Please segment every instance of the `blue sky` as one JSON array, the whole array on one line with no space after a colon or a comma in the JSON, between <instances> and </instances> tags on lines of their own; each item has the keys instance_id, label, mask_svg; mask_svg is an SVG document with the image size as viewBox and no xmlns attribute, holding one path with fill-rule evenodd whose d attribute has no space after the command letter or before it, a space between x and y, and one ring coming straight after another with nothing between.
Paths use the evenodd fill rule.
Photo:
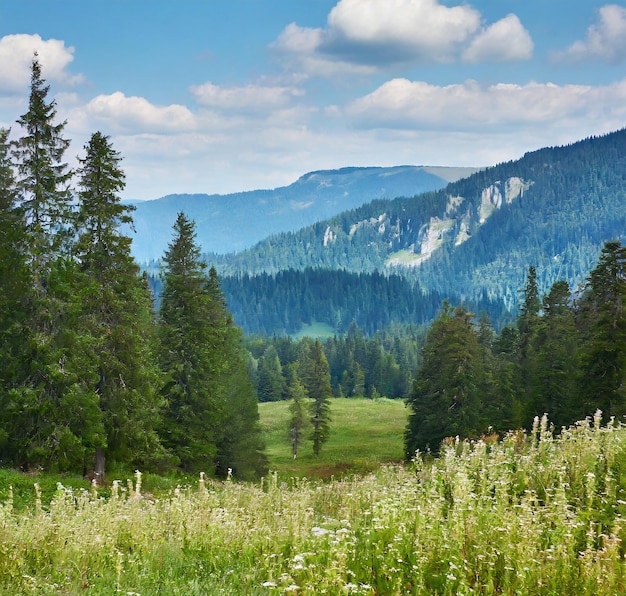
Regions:
<instances>
[{"instance_id":1,"label":"blue sky","mask_svg":"<svg viewBox=\"0 0 626 596\"><path fill-rule=\"evenodd\" d=\"M0 0L0 124L18 133L15 121L27 108L30 62L36 49L61 118L67 119L66 135L73 140L70 163L94 131L103 131L122 155L127 178L125 198L150 199L177 192L223 193L286 185L311 170L350 166L414 164L418 165L485 166L520 157L528 150L567 143L626 126L626 2L567 0L251 0Z\"/></svg>"}]
</instances>

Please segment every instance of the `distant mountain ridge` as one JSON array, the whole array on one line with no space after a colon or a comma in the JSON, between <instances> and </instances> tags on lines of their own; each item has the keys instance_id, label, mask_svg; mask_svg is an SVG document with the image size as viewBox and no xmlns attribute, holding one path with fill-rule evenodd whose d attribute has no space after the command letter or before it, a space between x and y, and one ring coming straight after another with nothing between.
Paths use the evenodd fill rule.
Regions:
<instances>
[{"instance_id":1,"label":"distant mountain ridge","mask_svg":"<svg viewBox=\"0 0 626 596\"><path fill-rule=\"evenodd\" d=\"M596 262L604 241L626 238L626 133L625 129L599 137L593 137L567 146L547 148L528 153L519 159L487 168L450 184L443 189L408 198L375 201L294 232L276 235L243 252L224 256L210 255L210 261L217 264L220 275L250 275L291 270L302 271L309 267L361 272L383 271L397 273L418 282L421 288L470 300L484 298L503 302L510 310L516 307L530 264L536 267L541 291L546 292L554 281L566 280L574 290L583 281Z\"/></svg>"},{"instance_id":2,"label":"distant mountain ridge","mask_svg":"<svg viewBox=\"0 0 626 596\"><path fill-rule=\"evenodd\" d=\"M135 202L134 231L128 228L124 231L133 237L132 253L140 263L160 258L171 239L172 226L179 211L183 211L196 222L197 240L203 251L221 254L244 250L274 234L296 230L367 203L375 199L411 196L445 187L449 182L474 173L479 168L465 168L426 166L398 166L394 167L353 167L334 170L323 170L307 173L290 185L270 190L256 190L225 195L189 194L176 194L149 201Z\"/></svg>"}]
</instances>

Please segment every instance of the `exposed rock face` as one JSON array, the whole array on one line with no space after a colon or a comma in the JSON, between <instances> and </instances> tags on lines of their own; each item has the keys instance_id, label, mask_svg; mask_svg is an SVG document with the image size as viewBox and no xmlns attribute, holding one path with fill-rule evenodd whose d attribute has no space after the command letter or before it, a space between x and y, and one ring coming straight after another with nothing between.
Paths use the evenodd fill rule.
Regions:
<instances>
[{"instance_id":1,"label":"exposed rock face","mask_svg":"<svg viewBox=\"0 0 626 596\"><path fill-rule=\"evenodd\" d=\"M449 196L445 210L441 217L432 217L429 222L420 229L417 246L414 250L415 258L407 262L407 258L399 259L392 257L388 260L389 265L417 266L430 257L454 233L453 241L455 246L459 246L470 238L472 234L472 230L484 224L495 211L501 208L503 204L509 204L520 197L533 184L518 177L511 177L502 184L499 180L483 190L478 204L474 206L462 196Z\"/></svg>"},{"instance_id":2,"label":"exposed rock face","mask_svg":"<svg viewBox=\"0 0 626 596\"><path fill-rule=\"evenodd\" d=\"M504 197L501 191L501 183L498 181L493 185L483 190L479 210L479 224L484 223L495 210L501 208L503 202L509 204L521 196L533 183L527 182L518 177L511 177L504 182Z\"/></svg>"},{"instance_id":3,"label":"exposed rock face","mask_svg":"<svg viewBox=\"0 0 626 596\"><path fill-rule=\"evenodd\" d=\"M332 230L330 226L327 226L326 230L324 235L323 242L324 247L326 247L331 243L335 242L336 238L336 235Z\"/></svg>"},{"instance_id":4,"label":"exposed rock face","mask_svg":"<svg viewBox=\"0 0 626 596\"><path fill-rule=\"evenodd\" d=\"M504 182L498 181L483 190L478 201L472 201L462 196L449 196L443 213L439 216L434 216L419 228L414 241L388 257L386 262L387 266L416 267L428 259L445 243L453 242L456 247L467 241L478 228L484 224L495 211L519 198L533 184L518 177L511 177ZM353 236L362 228L368 228L386 240L390 248L405 234L412 234L413 224L410 220L393 222L387 213L383 212L379 215L352 224L348 235ZM325 231L323 242L325 247L336 240L337 235L329 225Z\"/></svg>"}]
</instances>

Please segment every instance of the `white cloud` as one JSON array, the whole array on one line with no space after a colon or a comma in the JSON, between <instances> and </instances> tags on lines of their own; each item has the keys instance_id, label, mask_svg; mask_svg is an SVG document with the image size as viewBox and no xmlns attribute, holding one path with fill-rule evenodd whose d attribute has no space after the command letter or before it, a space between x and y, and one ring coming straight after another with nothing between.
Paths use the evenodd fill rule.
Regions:
<instances>
[{"instance_id":1,"label":"white cloud","mask_svg":"<svg viewBox=\"0 0 626 596\"><path fill-rule=\"evenodd\" d=\"M467 49L463 53L463 60L473 63L484 62L501 62L531 59L534 45L529 32L525 29L517 16L513 14L509 14L504 18L491 25L474 38Z\"/></svg>"},{"instance_id":2,"label":"white cloud","mask_svg":"<svg viewBox=\"0 0 626 596\"><path fill-rule=\"evenodd\" d=\"M269 112L287 107L293 98L304 95L301 90L293 87L279 86L266 86L253 84L235 87L224 87L208 82L202 85L190 87L190 91L198 103L204 106L226 112L261 113Z\"/></svg>"},{"instance_id":3,"label":"white cloud","mask_svg":"<svg viewBox=\"0 0 626 596\"><path fill-rule=\"evenodd\" d=\"M626 80L609 86L601 87L531 83L525 85L505 84L482 86L473 81L445 86L438 86L419 81L413 82L406 79L394 79L384 84L372 93L355 101L346 108L346 114L356 126L367 128L449 130L463 131L489 129L513 130L521 125L557 126L561 123L585 118L605 128L610 123L618 129L626 114Z\"/></svg>"},{"instance_id":4,"label":"white cloud","mask_svg":"<svg viewBox=\"0 0 626 596\"><path fill-rule=\"evenodd\" d=\"M104 124L114 131L127 133L132 132L157 133L171 134L192 130L196 124L196 119L191 111L187 107L175 104L167 106L156 106L144 98L134 96L128 97L119 91L109 95L100 95L91 100L84 108L85 116L98 125Z\"/></svg>"},{"instance_id":5,"label":"white cloud","mask_svg":"<svg viewBox=\"0 0 626 596\"><path fill-rule=\"evenodd\" d=\"M437 62L448 59L457 44L464 42L478 29L480 22L480 13L468 5L449 7L440 4L435 0L387 0L383 3L378 0L341 0L328 15L329 34L327 42L329 51L352 52L351 45L374 48L383 51L383 60L385 47L391 59L406 60L423 59ZM367 60L376 59L366 54Z\"/></svg>"},{"instance_id":6,"label":"white cloud","mask_svg":"<svg viewBox=\"0 0 626 596\"><path fill-rule=\"evenodd\" d=\"M455 61L462 55L466 61L500 61L526 59L532 55L533 44L529 34L516 15L511 14L490 26L481 27L481 13L467 3L449 7L435 0L340 0L329 13L326 28L305 28L292 23L286 27L272 47L279 52L290 68L298 67L311 75L331 75L352 72L368 74L396 64L431 64Z\"/></svg>"},{"instance_id":7,"label":"white cloud","mask_svg":"<svg viewBox=\"0 0 626 596\"><path fill-rule=\"evenodd\" d=\"M73 85L82 81L82 76L70 74L66 69L73 60L74 47L65 47L64 42L56 39L43 40L39 35L17 34L4 36L0 40L0 92L7 93L26 93L28 89L34 52L38 52L38 59L42 68L43 77L48 81L58 82L67 85Z\"/></svg>"},{"instance_id":8,"label":"white cloud","mask_svg":"<svg viewBox=\"0 0 626 596\"><path fill-rule=\"evenodd\" d=\"M576 42L563 52L555 54L556 59L572 61L599 60L615 64L623 62L626 58L626 8L613 4L609 4L600 8L598 12L599 19L597 23L590 26L587 31L586 40Z\"/></svg>"}]
</instances>

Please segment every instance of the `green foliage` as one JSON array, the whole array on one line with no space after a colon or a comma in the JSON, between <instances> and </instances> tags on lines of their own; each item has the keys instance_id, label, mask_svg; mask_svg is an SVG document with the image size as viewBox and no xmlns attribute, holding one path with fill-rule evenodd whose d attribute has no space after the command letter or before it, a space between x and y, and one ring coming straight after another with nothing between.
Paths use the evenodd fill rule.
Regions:
<instances>
[{"instance_id":1,"label":"green foliage","mask_svg":"<svg viewBox=\"0 0 626 596\"><path fill-rule=\"evenodd\" d=\"M592 406L601 409L606 417L614 416L621 418L626 412L626 396L624 392L624 379L626 375L626 318L624 314L624 307L626 299L626 249L617 240L605 244L598 263L589 276L585 295L582 304L582 323L584 327L584 343L582 351L582 364L585 386L582 399L587 409Z\"/></svg>"},{"instance_id":2,"label":"green foliage","mask_svg":"<svg viewBox=\"0 0 626 596\"><path fill-rule=\"evenodd\" d=\"M308 396L311 400L310 409L310 417L312 429L311 436L313 443L313 451L315 455L319 455L323 444L327 441L330 431L330 399L332 395L328 362L326 358L320 341L316 340L307 350L304 343L305 350L300 364L302 381Z\"/></svg>"},{"instance_id":3,"label":"green foliage","mask_svg":"<svg viewBox=\"0 0 626 596\"><path fill-rule=\"evenodd\" d=\"M230 468L243 477L261 473L265 467L258 425L257 404L253 386L248 376L239 331L234 328L223 298L215 270L211 269L207 276L195 239L195 225L180 212L174 227L174 238L164 257L163 282L160 311L160 363L166 377L163 393L168 403L162 428L163 443L175 454L184 470L216 471L225 475Z\"/></svg>"},{"instance_id":4,"label":"green foliage","mask_svg":"<svg viewBox=\"0 0 626 596\"><path fill-rule=\"evenodd\" d=\"M436 291L427 290L420 282L408 280L396 274L389 275L378 272L361 273L317 268L307 268L301 271L290 269L271 274L261 273L251 276L247 274L222 277L222 287L234 318L246 334L308 336L320 336L316 329L303 330L314 323L323 323L340 335L346 333L352 324L356 324L366 335L371 336L394 325L427 324L434 319L444 295ZM508 319L502 305L481 296L471 307L489 312L490 318L500 324ZM448 298L454 302L456 295L449 293Z\"/></svg>"},{"instance_id":5,"label":"green foliage","mask_svg":"<svg viewBox=\"0 0 626 596\"><path fill-rule=\"evenodd\" d=\"M82 309L83 333L91 337L91 345L85 351L95 372L91 387L96 405L101 411L102 436L93 445L92 466L97 465L99 475L104 473L104 455L114 461L124 461L147 468L166 458L156 433L162 405L158 392L160 373L155 364L155 328L153 322L151 296L130 253L131 239L120 232L120 224L132 221L129 208L121 204L119 194L124 189L124 175L119 166L121 158L102 133L93 134L85 149L85 158L81 159L79 205L77 220L80 231L74 250L75 257L79 259L81 275L76 277L76 290Z\"/></svg>"},{"instance_id":6,"label":"green foliage","mask_svg":"<svg viewBox=\"0 0 626 596\"><path fill-rule=\"evenodd\" d=\"M411 409L406 435L407 456L411 459L417 450L423 452L429 449L435 452L444 438L457 436L466 437L475 435L479 431L482 383L485 372L482 363L479 339L472 322L472 315L460 307L453 309L445 302L441 314L430 328L423 349L423 362L417 373L412 391L407 401Z\"/></svg>"},{"instance_id":7,"label":"green foliage","mask_svg":"<svg viewBox=\"0 0 626 596\"><path fill-rule=\"evenodd\" d=\"M292 452L294 461L297 458L298 450L306 435L311 423L308 414L306 404L307 394L305 389L299 378L295 377L289 387L289 396L291 400L289 407L290 416L288 426L288 432L292 445Z\"/></svg>"}]
</instances>

